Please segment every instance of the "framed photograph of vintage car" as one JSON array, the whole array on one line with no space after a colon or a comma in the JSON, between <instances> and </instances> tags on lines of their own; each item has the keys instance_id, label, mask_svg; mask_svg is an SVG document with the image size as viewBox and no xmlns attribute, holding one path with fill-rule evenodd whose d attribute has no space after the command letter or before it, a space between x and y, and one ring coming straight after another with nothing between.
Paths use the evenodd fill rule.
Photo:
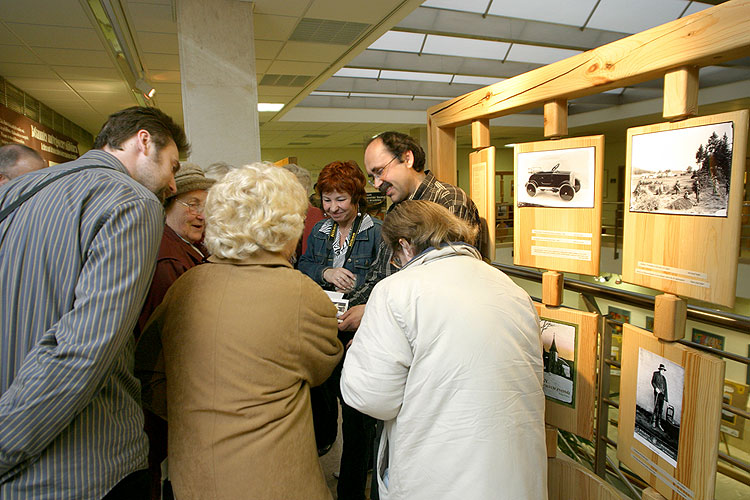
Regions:
<instances>
[{"instance_id":1,"label":"framed photograph of vintage car","mask_svg":"<svg viewBox=\"0 0 750 500\"><path fill-rule=\"evenodd\" d=\"M599 270L601 231L602 183L604 144L604 135L518 144L514 147L515 163L514 264L552 270L591 275L597 275Z\"/></svg>"},{"instance_id":2,"label":"framed photograph of vintage car","mask_svg":"<svg viewBox=\"0 0 750 500\"><path fill-rule=\"evenodd\" d=\"M593 440L594 407L596 384L596 355L599 314L561 307L549 307L539 303L535 303L541 326L544 364L544 376L543 387L546 399L545 422L558 428L575 434L589 440Z\"/></svg>"},{"instance_id":3,"label":"framed photograph of vintage car","mask_svg":"<svg viewBox=\"0 0 750 500\"><path fill-rule=\"evenodd\" d=\"M721 358L675 342L662 341L649 332L626 323L623 330L623 348L618 435L617 458L626 465L666 498L672 500L708 500L713 498L716 473L725 364Z\"/></svg>"},{"instance_id":4,"label":"framed photograph of vintage car","mask_svg":"<svg viewBox=\"0 0 750 500\"><path fill-rule=\"evenodd\" d=\"M626 282L729 307L734 306L738 266L745 167L748 133L748 110L737 111L628 129L622 277Z\"/></svg>"}]
</instances>

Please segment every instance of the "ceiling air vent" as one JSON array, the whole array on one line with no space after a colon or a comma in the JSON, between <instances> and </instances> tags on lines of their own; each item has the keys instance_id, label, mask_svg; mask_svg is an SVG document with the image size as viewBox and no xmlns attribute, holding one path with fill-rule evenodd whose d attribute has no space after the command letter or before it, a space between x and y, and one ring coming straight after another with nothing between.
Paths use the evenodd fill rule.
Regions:
<instances>
[{"instance_id":1,"label":"ceiling air vent","mask_svg":"<svg viewBox=\"0 0 750 500\"><path fill-rule=\"evenodd\" d=\"M310 80L312 76L302 75L292 75L270 74L264 75L259 84L262 85L292 87L304 87Z\"/></svg>"},{"instance_id":2,"label":"ceiling air vent","mask_svg":"<svg viewBox=\"0 0 750 500\"><path fill-rule=\"evenodd\" d=\"M299 23L290 37L291 41L326 43L328 44L345 45L350 45L356 41L370 25L369 24L331 20L308 18L303 18Z\"/></svg>"}]
</instances>

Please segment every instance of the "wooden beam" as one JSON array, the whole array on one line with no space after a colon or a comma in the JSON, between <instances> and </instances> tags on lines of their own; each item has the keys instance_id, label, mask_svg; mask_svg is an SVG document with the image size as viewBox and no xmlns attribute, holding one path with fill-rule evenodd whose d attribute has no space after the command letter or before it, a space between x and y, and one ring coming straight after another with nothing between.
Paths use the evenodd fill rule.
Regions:
<instances>
[{"instance_id":1,"label":"wooden beam","mask_svg":"<svg viewBox=\"0 0 750 500\"><path fill-rule=\"evenodd\" d=\"M547 138L560 138L568 134L568 116L567 99L555 99L544 104L544 136Z\"/></svg>"},{"instance_id":2,"label":"wooden beam","mask_svg":"<svg viewBox=\"0 0 750 500\"><path fill-rule=\"evenodd\" d=\"M427 168L440 180L456 186L457 180L456 141L455 128L442 128L434 126L428 118L428 149Z\"/></svg>"},{"instance_id":3,"label":"wooden beam","mask_svg":"<svg viewBox=\"0 0 750 500\"><path fill-rule=\"evenodd\" d=\"M658 78L677 67L713 65L750 55L750 0L731 0L719 5L526 73L455 98L430 108L427 112L433 126L444 128L465 125L476 119L502 116L541 106L546 102L557 99L572 99Z\"/></svg>"},{"instance_id":4,"label":"wooden beam","mask_svg":"<svg viewBox=\"0 0 750 500\"><path fill-rule=\"evenodd\" d=\"M472 149L481 149L490 147L490 130L489 119L482 119L478 120L472 121L471 129L472 133Z\"/></svg>"},{"instance_id":5,"label":"wooden beam","mask_svg":"<svg viewBox=\"0 0 750 500\"><path fill-rule=\"evenodd\" d=\"M698 107L699 77L699 68L695 66L686 66L666 73L664 79L663 117L668 120L678 120L696 115Z\"/></svg>"}]
</instances>

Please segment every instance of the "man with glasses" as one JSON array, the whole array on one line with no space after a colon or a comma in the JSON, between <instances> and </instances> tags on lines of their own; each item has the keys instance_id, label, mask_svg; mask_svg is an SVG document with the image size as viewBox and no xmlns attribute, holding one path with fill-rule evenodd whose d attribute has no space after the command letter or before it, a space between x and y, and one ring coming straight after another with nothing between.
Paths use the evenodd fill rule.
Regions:
<instances>
[{"instance_id":1,"label":"man with glasses","mask_svg":"<svg viewBox=\"0 0 750 500\"><path fill-rule=\"evenodd\" d=\"M140 315L135 333L137 339L145 326L150 316L162 301L169 287L187 270L203 262L208 255L202 244L205 226L204 209L208 189L214 184L215 180L207 178L199 165L184 162L175 177L176 192L165 200L166 221L159 251L155 273L146 301ZM150 441L149 456L149 469L151 477L151 499L161 499L161 464L167 456L167 423L155 414L144 408L145 429Z\"/></svg>"},{"instance_id":2,"label":"man with glasses","mask_svg":"<svg viewBox=\"0 0 750 500\"><path fill-rule=\"evenodd\" d=\"M425 152L415 139L405 134L393 131L386 131L372 138L367 145L364 157L365 165L370 183L382 193L389 197L393 203L392 207L407 199L432 201L446 207L455 215L479 227L480 221L477 209L474 203L462 189L436 179L434 175L425 169ZM396 262L389 246L381 242L377 257L371 266L364 285L355 292L349 299L350 308L341 318L339 329L345 331L353 331L357 329L364 313L365 304L374 286L382 279L397 271L403 263Z\"/></svg>"}]
</instances>

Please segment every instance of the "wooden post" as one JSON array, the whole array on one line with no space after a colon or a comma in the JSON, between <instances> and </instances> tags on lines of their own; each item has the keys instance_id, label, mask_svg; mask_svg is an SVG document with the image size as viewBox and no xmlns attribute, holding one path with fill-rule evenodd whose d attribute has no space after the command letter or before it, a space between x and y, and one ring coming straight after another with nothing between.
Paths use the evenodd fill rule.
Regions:
<instances>
[{"instance_id":1,"label":"wooden post","mask_svg":"<svg viewBox=\"0 0 750 500\"><path fill-rule=\"evenodd\" d=\"M666 293L656 296L655 300L654 321L654 335L663 340L672 342L684 338L687 312L687 305L686 301L672 294Z\"/></svg>"},{"instance_id":2,"label":"wooden post","mask_svg":"<svg viewBox=\"0 0 750 500\"><path fill-rule=\"evenodd\" d=\"M542 302L546 305L556 307L561 305L562 303L563 288L564 278L562 273L555 271L548 271L543 274L543 283Z\"/></svg>"},{"instance_id":3,"label":"wooden post","mask_svg":"<svg viewBox=\"0 0 750 500\"><path fill-rule=\"evenodd\" d=\"M666 500L664 496L663 496L658 492L654 489L649 487L642 491L642 500Z\"/></svg>"},{"instance_id":4,"label":"wooden post","mask_svg":"<svg viewBox=\"0 0 750 500\"><path fill-rule=\"evenodd\" d=\"M559 138L568 135L568 120L567 99L555 99L544 104L544 136L547 138Z\"/></svg>"},{"instance_id":5,"label":"wooden post","mask_svg":"<svg viewBox=\"0 0 750 500\"><path fill-rule=\"evenodd\" d=\"M457 184L457 180L456 139L455 128L441 128L436 126L428 116L428 150L427 165L436 178L444 182L455 185Z\"/></svg>"},{"instance_id":6,"label":"wooden post","mask_svg":"<svg viewBox=\"0 0 750 500\"><path fill-rule=\"evenodd\" d=\"M674 121L693 116L697 113L698 103L699 77L699 68L695 66L684 66L666 73L664 77L663 117L668 120Z\"/></svg>"},{"instance_id":7,"label":"wooden post","mask_svg":"<svg viewBox=\"0 0 750 500\"><path fill-rule=\"evenodd\" d=\"M545 424L545 438L546 442L547 458L552 458L556 457L557 443L557 428L551 425Z\"/></svg>"},{"instance_id":8,"label":"wooden post","mask_svg":"<svg viewBox=\"0 0 750 500\"><path fill-rule=\"evenodd\" d=\"M472 122L471 130L472 132L472 149L481 149L490 147L490 130L489 119L480 119Z\"/></svg>"}]
</instances>

